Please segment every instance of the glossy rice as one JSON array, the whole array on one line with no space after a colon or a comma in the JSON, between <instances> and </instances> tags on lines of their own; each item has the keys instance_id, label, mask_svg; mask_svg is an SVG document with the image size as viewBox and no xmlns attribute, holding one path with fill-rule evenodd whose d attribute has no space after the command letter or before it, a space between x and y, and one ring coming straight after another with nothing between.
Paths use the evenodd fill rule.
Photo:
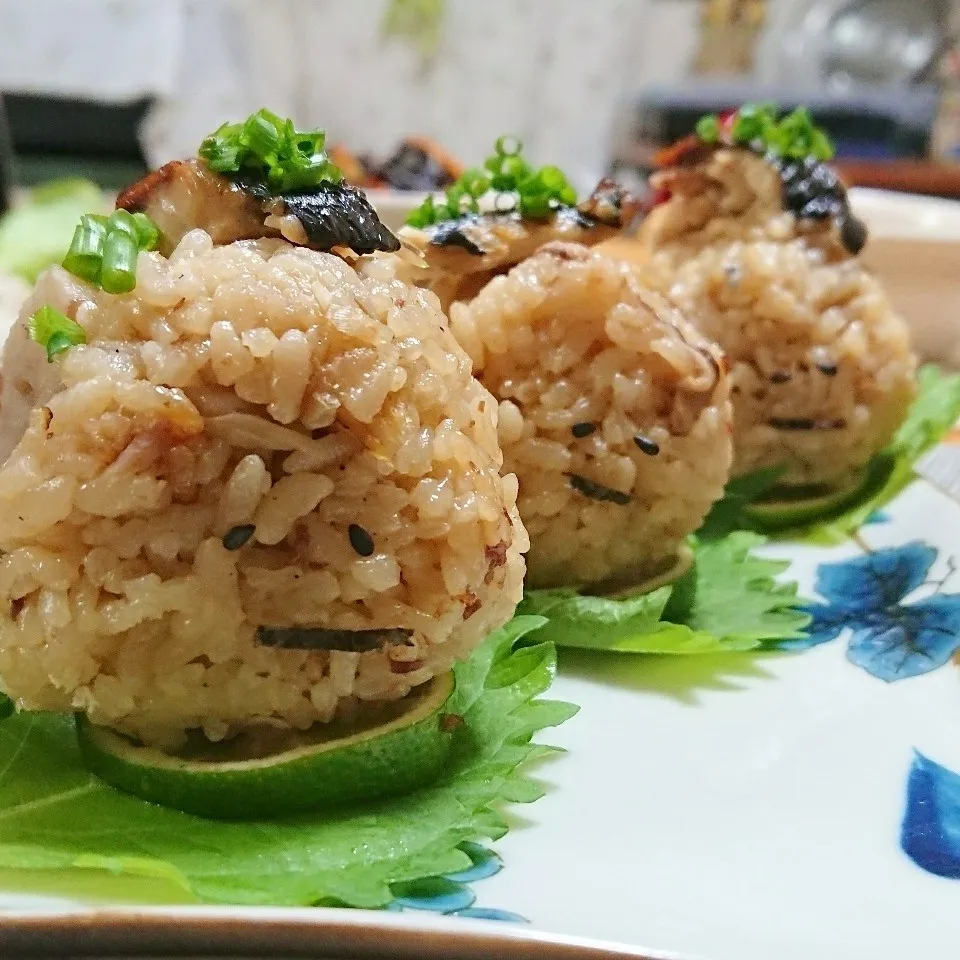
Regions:
<instances>
[{"instance_id":1,"label":"glossy rice","mask_svg":"<svg viewBox=\"0 0 960 960\"><path fill-rule=\"evenodd\" d=\"M683 539L697 528L726 483L732 455L728 386L721 353L696 333L676 308L648 288L631 268L577 244L551 243L504 275L491 280L472 301L451 306L451 329L472 357L478 377L499 401L499 436L505 467L519 478L519 510L529 533L528 584L534 587L591 584L627 585L657 574L672 562Z\"/></svg>"},{"instance_id":2,"label":"glossy rice","mask_svg":"<svg viewBox=\"0 0 960 960\"><path fill-rule=\"evenodd\" d=\"M515 507L517 480L501 476L494 401L475 379L432 294L400 284L388 259L372 258L357 265L278 240L239 242L216 248L202 230L186 235L169 259L141 253L136 291L120 297L104 294L56 267L42 276L4 350L0 488L0 683L22 708L80 712L149 743L173 748L196 727L214 741L258 725L300 729L355 711L365 702L394 700L447 668L510 617L521 593L527 539ZM283 649L257 643L258 626L405 631L371 652ZM47 303L80 322L89 340L51 365L25 332L25 318Z\"/></svg>"},{"instance_id":3,"label":"glossy rice","mask_svg":"<svg viewBox=\"0 0 960 960\"><path fill-rule=\"evenodd\" d=\"M800 221L782 208L780 175L766 161L745 151L719 150L699 166L666 170L655 182L670 189L672 197L653 212L644 225L642 234L652 255L652 276L707 337L716 341L728 355L735 419L735 475L780 466L782 482L794 484L844 483L886 445L905 416L914 395L916 365L906 325L896 313L881 286L841 244L834 221Z\"/></svg>"}]
</instances>

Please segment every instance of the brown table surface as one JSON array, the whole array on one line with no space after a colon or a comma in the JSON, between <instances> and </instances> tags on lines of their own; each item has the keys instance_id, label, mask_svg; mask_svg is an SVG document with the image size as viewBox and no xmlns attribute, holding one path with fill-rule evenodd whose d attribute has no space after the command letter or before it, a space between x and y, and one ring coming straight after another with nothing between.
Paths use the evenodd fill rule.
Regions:
<instances>
[{"instance_id":1,"label":"brown table surface","mask_svg":"<svg viewBox=\"0 0 960 960\"><path fill-rule=\"evenodd\" d=\"M954 165L941 164L925 161L904 160L892 161L838 161L834 164L846 183L850 185L956 198L960 198L960 164Z\"/></svg>"}]
</instances>

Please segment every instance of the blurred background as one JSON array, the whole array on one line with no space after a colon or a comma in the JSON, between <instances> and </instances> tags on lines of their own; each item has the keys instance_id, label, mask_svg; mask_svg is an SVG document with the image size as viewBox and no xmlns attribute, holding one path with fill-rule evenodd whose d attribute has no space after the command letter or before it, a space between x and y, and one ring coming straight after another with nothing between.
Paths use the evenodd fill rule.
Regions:
<instances>
[{"instance_id":1,"label":"blurred background","mask_svg":"<svg viewBox=\"0 0 960 960\"><path fill-rule=\"evenodd\" d=\"M134 179L149 165L193 152L203 136L226 119L238 119L262 105L328 131L328 138L375 166L390 157L406 134L426 134L468 164L480 160L500 132L516 133L535 161L558 163L580 187L613 169L623 178L642 175L658 145L688 131L699 114L754 99L810 104L817 119L834 134L843 170L852 183L960 197L960 0L361 0L30 0L0 0L0 93L6 108L8 132L0 140L6 183L34 184L70 172L112 188Z\"/></svg>"}]
</instances>

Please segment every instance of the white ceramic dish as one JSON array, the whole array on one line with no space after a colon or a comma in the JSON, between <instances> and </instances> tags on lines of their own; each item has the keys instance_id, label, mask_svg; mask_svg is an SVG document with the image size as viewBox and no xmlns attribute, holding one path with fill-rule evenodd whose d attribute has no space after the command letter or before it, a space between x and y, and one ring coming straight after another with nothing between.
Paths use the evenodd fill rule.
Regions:
<instances>
[{"instance_id":1,"label":"white ceramic dish","mask_svg":"<svg viewBox=\"0 0 960 960\"><path fill-rule=\"evenodd\" d=\"M551 696L581 704L581 713L548 737L569 751L536 771L549 790L495 847L504 867L493 875L465 884L460 908L476 899L473 915L519 914L530 927L435 916L442 904L419 903L403 914L338 911L166 908L117 910L117 904L84 905L82 896L50 898L26 892L38 880L5 873L0 901L0 957L198 956L353 958L605 958L669 955L727 960L956 960L960 931L960 669L950 662L920 675L925 663L896 640L907 626L915 648L950 651L960 642L960 578L948 575L960 548L960 505L919 480L852 542L832 549L780 544L767 550L794 560L792 571L807 596L817 596L847 610L841 636L806 651L668 659L565 656ZM897 199L900 212L920 239L937 244L955 210ZM886 586L882 602L869 599L877 578ZM923 209L941 218L934 233ZM929 597L942 617L932 625ZM129 897L147 895L133 883Z\"/></svg>"}]
</instances>

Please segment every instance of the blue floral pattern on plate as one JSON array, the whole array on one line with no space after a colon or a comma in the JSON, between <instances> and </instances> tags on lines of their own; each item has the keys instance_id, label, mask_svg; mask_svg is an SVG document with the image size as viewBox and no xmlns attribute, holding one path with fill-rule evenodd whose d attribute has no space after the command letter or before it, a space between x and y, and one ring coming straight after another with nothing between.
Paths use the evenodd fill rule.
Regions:
<instances>
[{"instance_id":1,"label":"blue floral pattern on plate","mask_svg":"<svg viewBox=\"0 0 960 960\"><path fill-rule=\"evenodd\" d=\"M842 562L821 564L817 570L816 590L827 602L810 604L807 608L813 618L806 638L780 643L780 649L800 650L836 639L849 628L848 659L882 680L890 682L926 673L944 664L960 647L960 595L944 593L944 587L956 570L953 558L949 558L946 575L938 581L927 578L937 556L936 548L916 540L902 546L878 550ZM923 587L933 588L925 597L907 602L906 598Z\"/></svg>"},{"instance_id":2,"label":"blue floral pattern on plate","mask_svg":"<svg viewBox=\"0 0 960 960\"><path fill-rule=\"evenodd\" d=\"M921 868L933 874L952 879L960 879L960 776L917 752L908 777L906 809L901 830L901 848Z\"/></svg>"},{"instance_id":3,"label":"blue floral pattern on plate","mask_svg":"<svg viewBox=\"0 0 960 960\"><path fill-rule=\"evenodd\" d=\"M385 909L397 912L412 910L426 911L471 918L526 923L526 918L506 910L474 906L476 898L470 884L487 878L499 873L503 865L499 856L491 850L479 844L466 842L458 848L470 857L472 866L462 871L444 876L394 884L391 889L396 899Z\"/></svg>"}]
</instances>

